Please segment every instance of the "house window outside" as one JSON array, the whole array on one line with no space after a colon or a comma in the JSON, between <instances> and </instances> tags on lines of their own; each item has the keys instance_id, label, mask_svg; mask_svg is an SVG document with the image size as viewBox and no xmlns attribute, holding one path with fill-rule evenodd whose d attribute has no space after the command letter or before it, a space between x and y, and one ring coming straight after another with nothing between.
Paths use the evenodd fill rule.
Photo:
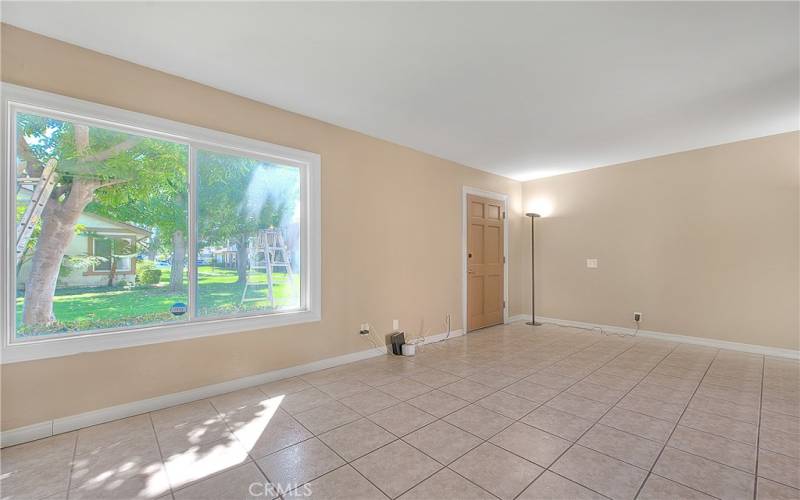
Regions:
<instances>
[{"instance_id":1,"label":"house window outside","mask_svg":"<svg viewBox=\"0 0 800 500\"><path fill-rule=\"evenodd\" d=\"M95 237L90 239L91 250L89 254L95 258L92 266L93 272L116 273L128 272L132 270L131 262L135 257L135 255L130 255L135 247L135 243L130 240L108 237Z\"/></svg>"},{"instance_id":2,"label":"house window outside","mask_svg":"<svg viewBox=\"0 0 800 500\"><path fill-rule=\"evenodd\" d=\"M17 234L3 235L20 250L4 259L17 272L1 273L9 279L4 323L14 325L3 347L74 337L85 339L93 334L138 335L131 345L146 343L145 338L156 335L146 327L198 323L206 327L175 331L180 338L218 333L319 319L319 275L318 220L308 216L318 205L318 176L318 156L153 118L167 130L130 126L128 112L102 107L98 117L58 108L62 98L66 108L94 109L95 105L19 88L24 97L43 97L52 108L4 99L11 136L6 192L15 189L15 207L4 215ZM317 274L310 277L310 261ZM121 116L119 123L106 117Z\"/></svg>"}]
</instances>

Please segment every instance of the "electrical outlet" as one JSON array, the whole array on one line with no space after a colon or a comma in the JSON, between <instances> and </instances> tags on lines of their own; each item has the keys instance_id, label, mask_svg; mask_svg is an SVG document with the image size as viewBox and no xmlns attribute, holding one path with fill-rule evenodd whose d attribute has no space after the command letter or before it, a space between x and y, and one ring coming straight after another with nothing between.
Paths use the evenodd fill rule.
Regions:
<instances>
[{"instance_id":1,"label":"electrical outlet","mask_svg":"<svg viewBox=\"0 0 800 500\"><path fill-rule=\"evenodd\" d=\"M364 323L360 325L359 335L368 335L370 332L370 328L368 323Z\"/></svg>"},{"instance_id":2,"label":"electrical outlet","mask_svg":"<svg viewBox=\"0 0 800 500\"><path fill-rule=\"evenodd\" d=\"M399 331L400 327L399 326L399 321L398 319L394 319L392 323L392 331Z\"/></svg>"},{"instance_id":3,"label":"electrical outlet","mask_svg":"<svg viewBox=\"0 0 800 500\"><path fill-rule=\"evenodd\" d=\"M640 322L642 318L642 314L639 312L634 312L633 314L634 320L636 323Z\"/></svg>"},{"instance_id":4,"label":"electrical outlet","mask_svg":"<svg viewBox=\"0 0 800 500\"><path fill-rule=\"evenodd\" d=\"M598 259L586 259L586 267L589 268L595 269L598 268Z\"/></svg>"}]
</instances>

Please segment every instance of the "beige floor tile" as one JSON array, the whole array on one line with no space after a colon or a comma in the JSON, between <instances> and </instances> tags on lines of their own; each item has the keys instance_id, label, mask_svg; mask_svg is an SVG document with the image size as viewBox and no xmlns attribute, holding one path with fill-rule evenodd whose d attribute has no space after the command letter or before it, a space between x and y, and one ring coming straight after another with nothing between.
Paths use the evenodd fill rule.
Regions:
<instances>
[{"instance_id":1,"label":"beige floor tile","mask_svg":"<svg viewBox=\"0 0 800 500\"><path fill-rule=\"evenodd\" d=\"M675 430L667 445L682 450L751 473L755 474L756 449L754 445L749 445L739 442L679 425Z\"/></svg>"},{"instance_id":2,"label":"beige floor tile","mask_svg":"<svg viewBox=\"0 0 800 500\"><path fill-rule=\"evenodd\" d=\"M699 381L684 379L656 373L651 373L641 381L669 388L679 388L693 391L698 386Z\"/></svg>"},{"instance_id":3,"label":"beige floor tile","mask_svg":"<svg viewBox=\"0 0 800 500\"><path fill-rule=\"evenodd\" d=\"M470 404L469 402L438 390L435 390L407 401L408 403L437 417L441 418Z\"/></svg>"},{"instance_id":4,"label":"beige floor tile","mask_svg":"<svg viewBox=\"0 0 800 500\"><path fill-rule=\"evenodd\" d=\"M508 386L503 389L504 392L520 397L524 398L537 403L544 403L559 394L560 390L544 386L530 381L526 379L515 383Z\"/></svg>"},{"instance_id":5,"label":"beige floor tile","mask_svg":"<svg viewBox=\"0 0 800 500\"><path fill-rule=\"evenodd\" d=\"M168 455L175 450L183 450L190 446L216 441L226 438L230 438L232 433L229 427L221 416L218 415L205 420L185 422L171 427L164 427L157 430L156 434L162 454Z\"/></svg>"},{"instance_id":6,"label":"beige floor tile","mask_svg":"<svg viewBox=\"0 0 800 500\"><path fill-rule=\"evenodd\" d=\"M782 432L800 435L800 418L795 417L778 413L771 412L766 410L762 410L760 424L762 428L766 427L767 428L778 430Z\"/></svg>"},{"instance_id":7,"label":"beige floor tile","mask_svg":"<svg viewBox=\"0 0 800 500\"><path fill-rule=\"evenodd\" d=\"M258 387L262 392L271 397L284 395L285 396L292 393L307 389L311 387L309 383L300 378L296 377L297 378L291 378L279 380L258 386Z\"/></svg>"},{"instance_id":8,"label":"beige floor tile","mask_svg":"<svg viewBox=\"0 0 800 500\"><path fill-rule=\"evenodd\" d=\"M567 393L562 393L557 396L546 403L547 406L590 420L598 420L610 409L610 405Z\"/></svg>"},{"instance_id":9,"label":"beige floor tile","mask_svg":"<svg viewBox=\"0 0 800 500\"><path fill-rule=\"evenodd\" d=\"M644 414L653 417L672 422L677 422L685 409L685 405L666 402L641 396L637 396L629 394L622 399L616 406L620 408Z\"/></svg>"},{"instance_id":10,"label":"beige floor tile","mask_svg":"<svg viewBox=\"0 0 800 500\"><path fill-rule=\"evenodd\" d=\"M404 401L413 398L431 391L433 389L426 385L410 379L401 379L401 380L380 386L378 389L395 398Z\"/></svg>"},{"instance_id":11,"label":"beige floor tile","mask_svg":"<svg viewBox=\"0 0 800 500\"><path fill-rule=\"evenodd\" d=\"M17 471L43 470L69 468L75 449L78 432L70 432L18 445L3 448L0 454L0 468L4 474Z\"/></svg>"},{"instance_id":12,"label":"beige floor tile","mask_svg":"<svg viewBox=\"0 0 800 500\"><path fill-rule=\"evenodd\" d=\"M167 429L190 422L200 421L217 418L219 414L211 404L209 400L201 400L159 410L151 413L152 423L157 433L161 429Z\"/></svg>"},{"instance_id":13,"label":"beige floor tile","mask_svg":"<svg viewBox=\"0 0 800 500\"><path fill-rule=\"evenodd\" d=\"M796 417L800 417L800 404L795 400L788 400L772 397L765 396L762 401L762 405L763 409L774 412L790 415Z\"/></svg>"},{"instance_id":14,"label":"beige floor tile","mask_svg":"<svg viewBox=\"0 0 800 500\"><path fill-rule=\"evenodd\" d=\"M633 499L647 476L647 471L641 469L581 446L574 444L551 468L554 472L608 497L615 499Z\"/></svg>"},{"instance_id":15,"label":"beige floor tile","mask_svg":"<svg viewBox=\"0 0 800 500\"><path fill-rule=\"evenodd\" d=\"M475 435L484 439L488 439L513 423L513 420L487 409L477 405L470 405L444 417L445 421Z\"/></svg>"},{"instance_id":16,"label":"beige floor tile","mask_svg":"<svg viewBox=\"0 0 800 500\"><path fill-rule=\"evenodd\" d=\"M255 387L251 387L213 397L209 399L214 408L221 413L225 413L242 407L262 401L269 398L265 394Z\"/></svg>"},{"instance_id":17,"label":"beige floor tile","mask_svg":"<svg viewBox=\"0 0 800 500\"><path fill-rule=\"evenodd\" d=\"M238 418L228 424L236 438L240 442L253 458L258 458L295 444L310 438L314 435L287 413L281 410L275 411L266 411L253 415L248 419Z\"/></svg>"},{"instance_id":18,"label":"beige floor tile","mask_svg":"<svg viewBox=\"0 0 800 500\"><path fill-rule=\"evenodd\" d=\"M354 469L350 466L346 465L302 486L296 490L284 496L284 498L308 498L322 500L386 500L386 496Z\"/></svg>"},{"instance_id":19,"label":"beige floor tile","mask_svg":"<svg viewBox=\"0 0 800 500\"><path fill-rule=\"evenodd\" d=\"M635 466L649 470L663 448L663 444L615 429L601 424L597 424L581 437L578 443L583 446L605 454Z\"/></svg>"},{"instance_id":20,"label":"beige floor tile","mask_svg":"<svg viewBox=\"0 0 800 500\"><path fill-rule=\"evenodd\" d=\"M437 418L420 409L406 403L399 404L385 409L368 416L368 418L396 436L401 437L434 421Z\"/></svg>"},{"instance_id":21,"label":"beige floor tile","mask_svg":"<svg viewBox=\"0 0 800 500\"><path fill-rule=\"evenodd\" d=\"M545 471L542 475L519 496L517 500L603 500L607 498L599 494L565 478L549 471Z\"/></svg>"},{"instance_id":22,"label":"beige floor tile","mask_svg":"<svg viewBox=\"0 0 800 500\"><path fill-rule=\"evenodd\" d=\"M539 406L539 403L501 391L498 391L478 401L477 404L483 407L505 416L516 420L521 418Z\"/></svg>"},{"instance_id":23,"label":"beige floor tile","mask_svg":"<svg viewBox=\"0 0 800 500\"><path fill-rule=\"evenodd\" d=\"M396 441L355 461L350 464L387 495L392 498L396 498L432 475L442 467L439 463L402 441Z\"/></svg>"},{"instance_id":24,"label":"beige floor tile","mask_svg":"<svg viewBox=\"0 0 800 500\"><path fill-rule=\"evenodd\" d=\"M250 462L243 465L195 483L187 487L174 492L174 500L216 500L225 498L235 500L247 500L270 499L277 497L277 492L254 463Z\"/></svg>"},{"instance_id":25,"label":"beige floor tile","mask_svg":"<svg viewBox=\"0 0 800 500\"><path fill-rule=\"evenodd\" d=\"M771 428L762 427L760 431L759 444L760 448L796 458L800 458L800 435L782 432Z\"/></svg>"},{"instance_id":26,"label":"beige floor tile","mask_svg":"<svg viewBox=\"0 0 800 500\"><path fill-rule=\"evenodd\" d=\"M542 473L544 469L505 450L489 443L484 443L468 453L450 465L451 469L498 497L505 500L513 499L520 493L537 477Z\"/></svg>"},{"instance_id":27,"label":"beige floor tile","mask_svg":"<svg viewBox=\"0 0 800 500\"><path fill-rule=\"evenodd\" d=\"M311 387L287 395L283 397L280 403L280 407L291 414L296 414L333 401L331 397L315 387Z\"/></svg>"},{"instance_id":28,"label":"beige floor tile","mask_svg":"<svg viewBox=\"0 0 800 500\"><path fill-rule=\"evenodd\" d=\"M470 402L474 402L496 391L495 389L486 385L474 381L469 379L462 379L457 382L441 387L439 390L459 398Z\"/></svg>"},{"instance_id":29,"label":"beige floor tile","mask_svg":"<svg viewBox=\"0 0 800 500\"><path fill-rule=\"evenodd\" d=\"M461 378L449 373L434 369L430 369L419 373L415 373L408 376L411 380L427 385L432 388L438 388L458 381Z\"/></svg>"},{"instance_id":30,"label":"beige floor tile","mask_svg":"<svg viewBox=\"0 0 800 500\"><path fill-rule=\"evenodd\" d=\"M592 426L594 422L547 406L541 406L520 420L525 423L570 441L575 441L586 431Z\"/></svg>"},{"instance_id":31,"label":"beige floor tile","mask_svg":"<svg viewBox=\"0 0 800 500\"><path fill-rule=\"evenodd\" d=\"M130 440L141 440L146 441L154 438L154 431L149 414L143 414L85 428L78 430L76 450L76 456L92 453L107 447L116 447L119 443Z\"/></svg>"},{"instance_id":32,"label":"beige floor tile","mask_svg":"<svg viewBox=\"0 0 800 500\"><path fill-rule=\"evenodd\" d=\"M800 489L800 459L783 455L766 450L760 449L758 457L758 465L757 472L758 476L762 477L796 488Z\"/></svg>"},{"instance_id":33,"label":"beige floor tile","mask_svg":"<svg viewBox=\"0 0 800 500\"><path fill-rule=\"evenodd\" d=\"M653 474L651 474L646 481L636 500L665 500L670 499L693 500L714 500L714 497L672 481Z\"/></svg>"},{"instance_id":34,"label":"beige floor tile","mask_svg":"<svg viewBox=\"0 0 800 500\"><path fill-rule=\"evenodd\" d=\"M640 413L616 407L610 410L598 423L632 434L648 439L662 443L666 442L675 427L675 423L653 417Z\"/></svg>"},{"instance_id":35,"label":"beige floor tile","mask_svg":"<svg viewBox=\"0 0 800 500\"><path fill-rule=\"evenodd\" d=\"M335 399L339 399L371 389L370 386L358 381L352 380L341 380L318 386L318 389Z\"/></svg>"},{"instance_id":36,"label":"beige floor tile","mask_svg":"<svg viewBox=\"0 0 800 500\"><path fill-rule=\"evenodd\" d=\"M442 420L439 420L404 437L405 441L443 464L447 465L480 444L483 440L471 434Z\"/></svg>"},{"instance_id":37,"label":"beige floor tile","mask_svg":"<svg viewBox=\"0 0 800 500\"><path fill-rule=\"evenodd\" d=\"M176 451L164 456L164 461L167 477L172 488L177 489L192 483L209 477L216 474L243 464L250 461L247 451L236 439L223 439L219 441L190 446L181 451Z\"/></svg>"},{"instance_id":38,"label":"beige floor tile","mask_svg":"<svg viewBox=\"0 0 800 500\"><path fill-rule=\"evenodd\" d=\"M468 379L479 383L497 390L501 389L515 382L518 378L509 376L494 370L484 370L468 377Z\"/></svg>"},{"instance_id":39,"label":"beige floor tile","mask_svg":"<svg viewBox=\"0 0 800 500\"><path fill-rule=\"evenodd\" d=\"M360 415L346 406L336 401L333 401L325 404L294 415L295 419L314 434L318 435L345 424L359 419Z\"/></svg>"},{"instance_id":40,"label":"beige floor tile","mask_svg":"<svg viewBox=\"0 0 800 500\"><path fill-rule=\"evenodd\" d=\"M697 389L696 395L725 400L739 405L757 408L759 404L761 397L760 391L751 392L738 389L719 386L712 384L702 382Z\"/></svg>"},{"instance_id":41,"label":"beige floor tile","mask_svg":"<svg viewBox=\"0 0 800 500\"><path fill-rule=\"evenodd\" d=\"M756 425L728 418L720 415L698 411L691 408L687 408L679 423L680 425L701 431L742 442L746 444L755 445L758 435L758 428Z\"/></svg>"},{"instance_id":42,"label":"beige floor tile","mask_svg":"<svg viewBox=\"0 0 800 500\"><path fill-rule=\"evenodd\" d=\"M695 410L711 413L753 424L758 424L758 409L753 407L743 406L724 400L702 396L694 396L690 402L688 408Z\"/></svg>"},{"instance_id":43,"label":"beige floor tile","mask_svg":"<svg viewBox=\"0 0 800 500\"><path fill-rule=\"evenodd\" d=\"M257 464L273 484L281 488L298 487L323 475L345 464L344 460L317 438L313 438L257 460Z\"/></svg>"},{"instance_id":44,"label":"beige floor tile","mask_svg":"<svg viewBox=\"0 0 800 500\"><path fill-rule=\"evenodd\" d=\"M396 439L395 436L369 420L363 418L322 434L318 437L322 441L348 462L352 461Z\"/></svg>"},{"instance_id":45,"label":"beige floor tile","mask_svg":"<svg viewBox=\"0 0 800 500\"><path fill-rule=\"evenodd\" d=\"M594 384L601 385L613 389L628 391L636 385L636 382L631 380L606 374L598 373L595 372L583 380L585 380Z\"/></svg>"},{"instance_id":46,"label":"beige floor tile","mask_svg":"<svg viewBox=\"0 0 800 500\"><path fill-rule=\"evenodd\" d=\"M756 500L796 500L800 499L800 490L759 477L757 480L756 495Z\"/></svg>"},{"instance_id":47,"label":"beige floor tile","mask_svg":"<svg viewBox=\"0 0 800 500\"><path fill-rule=\"evenodd\" d=\"M565 450L571 446L571 442L520 422L516 422L493 437L490 442L545 468L549 467Z\"/></svg>"},{"instance_id":48,"label":"beige floor tile","mask_svg":"<svg viewBox=\"0 0 800 500\"><path fill-rule=\"evenodd\" d=\"M627 391L618 389L613 389L600 385L589 382L584 380L577 383L568 389L567 393L604 403L612 405L619 401L625 395Z\"/></svg>"},{"instance_id":49,"label":"beige floor tile","mask_svg":"<svg viewBox=\"0 0 800 500\"><path fill-rule=\"evenodd\" d=\"M70 488L81 491L75 495L110 497L118 498L137 497L156 498L169 492L170 486L164 468L158 446L154 437L122 441L76 457L71 472Z\"/></svg>"},{"instance_id":50,"label":"beige floor tile","mask_svg":"<svg viewBox=\"0 0 800 500\"><path fill-rule=\"evenodd\" d=\"M567 377L551 374L540 372L531 375L525 378L525 381L531 382L551 389L554 389L559 392L566 389L577 381L577 380L571 377Z\"/></svg>"},{"instance_id":51,"label":"beige floor tile","mask_svg":"<svg viewBox=\"0 0 800 500\"><path fill-rule=\"evenodd\" d=\"M378 389L371 389L371 390L363 392L341 399L340 402L362 415L366 416L395 405L402 401Z\"/></svg>"},{"instance_id":52,"label":"beige floor tile","mask_svg":"<svg viewBox=\"0 0 800 500\"><path fill-rule=\"evenodd\" d=\"M494 500L497 498L449 469L443 469L430 477L400 497L401 500L443 500L448 499L471 500Z\"/></svg>"},{"instance_id":53,"label":"beige floor tile","mask_svg":"<svg viewBox=\"0 0 800 500\"><path fill-rule=\"evenodd\" d=\"M3 467L0 471L0 494L4 500L29 499L37 499L52 495L66 495L70 478L70 457L63 460L49 460L46 455L40 456L40 460L30 462L32 467L24 467L13 470Z\"/></svg>"},{"instance_id":54,"label":"beige floor tile","mask_svg":"<svg viewBox=\"0 0 800 500\"><path fill-rule=\"evenodd\" d=\"M658 475L724 500L733 499L752 498L754 487L754 476L737 469L669 447L666 447L660 456L653 470Z\"/></svg>"}]
</instances>

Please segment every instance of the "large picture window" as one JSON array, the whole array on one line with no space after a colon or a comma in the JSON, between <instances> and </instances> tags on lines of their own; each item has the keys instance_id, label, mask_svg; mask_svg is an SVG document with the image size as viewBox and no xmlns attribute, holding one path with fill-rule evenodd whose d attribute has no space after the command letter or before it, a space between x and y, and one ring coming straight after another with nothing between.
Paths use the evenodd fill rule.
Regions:
<instances>
[{"instance_id":1,"label":"large picture window","mask_svg":"<svg viewBox=\"0 0 800 500\"><path fill-rule=\"evenodd\" d=\"M4 103L8 143L3 190L14 204L3 208L9 252L4 256L5 322L10 328L3 343L5 359L18 346L41 345L51 340L81 339L81 350L95 350L110 345L131 345L319 319L318 157L313 154L39 92L4 85ZM132 342L86 344L99 336L125 337Z\"/></svg>"}]
</instances>

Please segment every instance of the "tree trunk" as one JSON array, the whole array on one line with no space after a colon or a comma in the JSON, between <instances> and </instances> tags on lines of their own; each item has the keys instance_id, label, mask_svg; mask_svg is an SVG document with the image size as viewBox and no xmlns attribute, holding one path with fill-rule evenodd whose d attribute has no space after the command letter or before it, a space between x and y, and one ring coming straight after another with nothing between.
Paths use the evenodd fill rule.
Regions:
<instances>
[{"instance_id":1,"label":"tree trunk","mask_svg":"<svg viewBox=\"0 0 800 500\"><path fill-rule=\"evenodd\" d=\"M245 284L248 265L248 239L245 237L236 242L237 248L237 273L238 275L237 284Z\"/></svg>"},{"instance_id":2,"label":"tree trunk","mask_svg":"<svg viewBox=\"0 0 800 500\"><path fill-rule=\"evenodd\" d=\"M108 288L113 286L116 273L117 263L117 258L113 254L113 241L112 243L112 253L110 257L111 262L110 263L110 267L108 279L107 284Z\"/></svg>"},{"instance_id":3,"label":"tree trunk","mask_svg":"<svg viewBox=\"0 0 800 500\"><path fill-rule=\"evenodd\" d=\"M183 289L183 272L185 264L186 244L184 235L182 230L176 230L172 236L172 242L173 250L171 262L170 287L170 291L179 291Z\"/></svg>"},{"instance_id":4,"label":"tree trunk","mask_svg":"<svg viewBox=\"0 0 800 500\"><path fill-rule=\"evenodd\" d=\"M61 202L55 199L49 199L43 211L41 221L41 231L33 255L25 290L23 321L25 325L47 324L56 320L53 314L53 298L55 293L59 271L65 251L74 238L77 221L84 209L92 199L95 191L101 184L96 181L74 180L65 200Z\"/></svg>"}]
</instances>

